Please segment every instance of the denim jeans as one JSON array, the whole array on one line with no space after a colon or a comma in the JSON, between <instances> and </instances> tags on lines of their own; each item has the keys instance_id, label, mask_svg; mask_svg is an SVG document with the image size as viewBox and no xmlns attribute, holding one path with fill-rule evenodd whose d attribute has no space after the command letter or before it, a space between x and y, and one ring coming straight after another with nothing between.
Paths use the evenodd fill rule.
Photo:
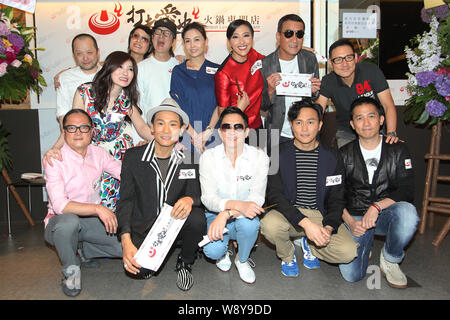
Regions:
<instances>
[{"instance_id":1,"label":"denim jeans","mask_svg":"<svg viewBox=\"0 0 450 320\"><path fill-rule=\"evenodd\" d=\"M227 222L226 227L229 231L223 235L223 240L218 240L208 243L203 249L204 254L209 258L215 260L222 258L225 255L228 248L229 239L237 240L239 261L243 263L247 261L251 251L257 239L260 226L260 222L258 217L251 219L244 217L241 218L232 219ZM207 226L207 230L209 230L210 225L217 216L217 214L211 213L206 213Z\"/></svg>"},{"instance_id":2,"label":"denim jeans","mask_svg":"<svg viewBox=\"0 0 450 320\"><path fill-rule=\"evenodd\" d=\"M386 240L382 249L385 259L392 263L400 263L404 257L404 249L411 240L417 228L417 225L420 219L417 214L416 209L413 205L407 202L397 202L380 212L378 219L376 223L376 227L367 230L365 234L360 237L352 235L355 242L359 243L358 256L351 262L347 264L339 264L340 271L345 280L352 282L360 281L366 274L368 265L369 255L372 246L374 235L379 235L386 236ZM356 220L361 220L363 216L353 216ZM349 230L351 229L346 225Z\"/></svg>"}]
</instances>

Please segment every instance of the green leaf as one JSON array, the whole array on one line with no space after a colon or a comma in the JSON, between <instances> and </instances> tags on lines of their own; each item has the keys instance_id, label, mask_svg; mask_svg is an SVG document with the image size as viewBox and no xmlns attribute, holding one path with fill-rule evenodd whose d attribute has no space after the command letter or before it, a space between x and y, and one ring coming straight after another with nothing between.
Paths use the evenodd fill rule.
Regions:
<instances>
[{"instance_id":1,"label":"green leaf","mask_svg":"<svg viewBox=\"0 0 450 320\"><path fill-rule=\"evenodd\" d=\"M425 110L424 110L418 120L415 121L415 123L420 124L424 124L429 118L429 113Z\"/></svg>"}]
</instances>

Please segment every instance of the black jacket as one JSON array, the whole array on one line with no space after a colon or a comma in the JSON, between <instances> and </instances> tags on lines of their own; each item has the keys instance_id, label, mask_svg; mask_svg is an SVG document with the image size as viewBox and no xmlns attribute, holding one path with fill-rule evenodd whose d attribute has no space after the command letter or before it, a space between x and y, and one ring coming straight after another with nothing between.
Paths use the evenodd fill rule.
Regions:
<instances>
[{"instance_id":1,"label":"black jacket","mask_svg":"<svg viewBox=\"0 0 450 320\"><path fill-rule=\"evenodd\" d=\"M133 244L137 247L139 247L150 229L155 222L160 209L160 202L164 201L172 206L181 198L187 196L191 197L194 201L192 208L193 210L202 208L200 197L201 193L200 189L198 164L187 164L186 162L193 163L188 155L183 160L180 153L173 151L172 157L177 163L172 166L172 173L170 167L166 179L166 183L165 187L167 191L165 199L159 198L158 184L162 180L159 180L159 170L154 164L155 159L153 150L150 144L126 150L122 165L120 188L120 196L117 207L116 213L118 220L119 229L118 234L130 233Z\"/></svg>"},{"instance_id":2,"label":"black jacket","mask_svg":"<svg viewBox=\"0 0 450 320\"><path fill-rule=\"evenodd\" d=\"M319 210L323 216L323 225L329 225L333 227L335 233L342 222L342 211L344 207L344 200L342 179L343 175L342 159L320 142L319 147L318 168L316 188L316 202ZM269 175L267 189L267 200L268 204L278 204L273 208L283 214L291 224L297 227L299 222L305 217L295 206L296 192L296 172L295 147L292 139L280 145L279 162L279 171L274 175ZM336 177L342 182L332 185L326 185L327 178Z\"/></svg>"},{"instance_id":3,"label":"black jacket","mask_svg":"<svg viewBox=\"0 0 450 320\"><path fill-rule=\"evenodd\" d=\"M402 201L413 202L414 198L414 181L411 156L408 149L404 143L388 144L383 140L382 145L381 158L373 177L372 184L369 184L369 180L365 162L363 158L359 144L359 138L341 148L340 151L344 163L345 171L345 187L346 207L350 214L356 216L360 216L364 215L371 203L389 198L397 202Z\"/></svg>"}]
</instances>

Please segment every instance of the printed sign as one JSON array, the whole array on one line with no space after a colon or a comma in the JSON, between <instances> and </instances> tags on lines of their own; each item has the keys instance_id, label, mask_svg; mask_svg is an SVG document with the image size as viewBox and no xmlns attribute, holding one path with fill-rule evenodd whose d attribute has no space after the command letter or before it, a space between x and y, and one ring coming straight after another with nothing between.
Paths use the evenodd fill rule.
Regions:
<instances>
[{"instance_id":1,"label":"printed sign","mask_svg":"<svg viewBox=\"0 0 450 320\"><path fill-rule=\"evenodd\" d=\"M342 33L342 38L376 38L377 24L377 15L378 14L374 13L343 12Z\"/></svg>"},{"instance_id":2,"label":"printed sign","mask_svg":"<svg viewBox=\"0 0 450 320\"><path fill-rule=\"evenodd\" d=\"M276 88L276 94L279 95L293 96L304 97L311 97L311 82L309 79L313 76L310 74L292 74L280 73L282 79L280 83Z\"/></svg>"},{"instance_id":3,"label":"printed sign","mask_svg":"<svg viewBox=\"0 0 450 320\"><path fill-rule=\"evenodd\" d=\"M179 219L174 219L170 214L173 208L173 207L165 203L157 219L134 257L137 262L143 267L152 270L156 272L160 267L172 245L185 222L186 218L181 220Z\"/></svg>"}]
</instances>

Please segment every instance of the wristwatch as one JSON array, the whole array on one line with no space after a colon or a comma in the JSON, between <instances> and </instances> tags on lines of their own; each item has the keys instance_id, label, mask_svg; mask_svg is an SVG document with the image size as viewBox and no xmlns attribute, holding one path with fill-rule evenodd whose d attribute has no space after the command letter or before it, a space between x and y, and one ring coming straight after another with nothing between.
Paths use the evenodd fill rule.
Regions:
<instances>
[{"instance_id":1,"label":"wristwatch","mask_svg":"<svg viewBox=\"0 0 450 320\"><path fill-rule=\"evenodd\" d=\"M386 134L394 137L397 137L397 132L395 131L391 131L393 132L389 132Z\"/></svg>"},{"instance_id":2,"label":"wristwatch","mask_svg":"<svg viewBox=\"0 0 450 320\"><path fill-rule=\"evenodd\" d=\"M231 210L229 209L227 210L229 217L229 218L233 218L233 214Z\"/></svg>"}]
</instances>

